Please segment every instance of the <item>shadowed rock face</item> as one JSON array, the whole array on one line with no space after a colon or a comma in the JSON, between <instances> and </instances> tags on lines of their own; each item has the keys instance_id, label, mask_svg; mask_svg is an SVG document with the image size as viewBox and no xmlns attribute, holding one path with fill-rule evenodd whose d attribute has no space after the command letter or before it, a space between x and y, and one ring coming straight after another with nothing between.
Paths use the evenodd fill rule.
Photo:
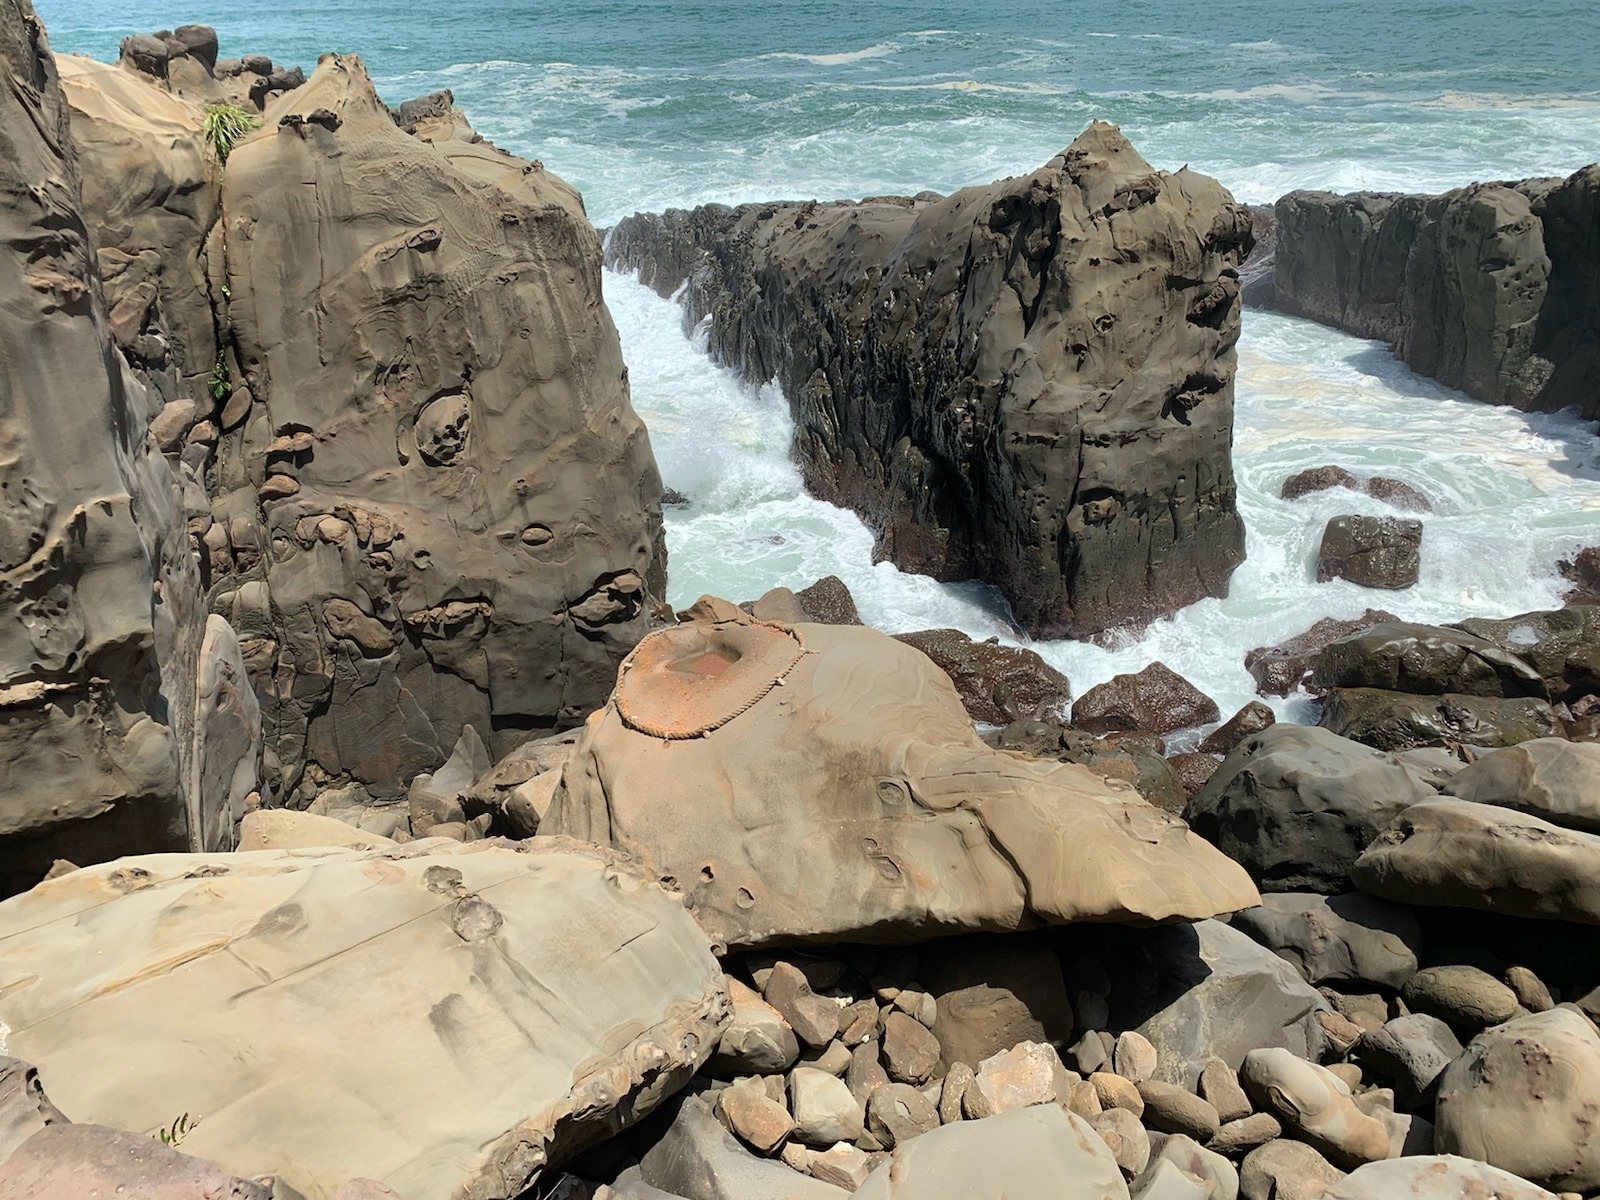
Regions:
<instances>
[{"instance_id":1,"label":"shadowed rock face","mask_svg":"<svg viewBox=\"0 0 1600 1200\"><path fill-rule=\"evenodd\" d=\"M34 883L60 855L83 863L131 849L227 849L255 779L260 753L259 719L231 628L220 617L208 621L179 498L181 483L148 434L159 404L132 378L113 346L56 67L28 0L0 0L0 712L0 893Z\"/></svg>"},{"instance_id":2,"label":"shadowed rock face","mask_svg":"<svg viewBox=\"0 0 1600 1200\"><path fill-rule=\"evenodd\" d=\"M1477 185L1438 196L1294 192L1276 202L1276 255L1271 284L1252 287L1250 301L1316 320L1364 337L1382 339L1412 368L1482 400L1547 412L1576 404L1588 418L1600 411L1600 166L1592 165L1567 178Z\"/></svg>"},{"instance_id":3,"label":"shadowed rock face","mask_svg":"<svg viewBox=\"0 0 1600 1200\"><path fill-rule=\"evenodd\" d=\"M864 627L756 624L731 605L701 602L700 619L650 635L623 666L613 700L589 720L541 828L621 848L680 886L695 916L714 938L729 945L752 946L810 939L902 939L1083 921L1158 921L1206 917L1260 902L1243 870L1123 784L1108 782L1075 765L1041 762L990 749L978 740L949 678L919 651Z\"/></svg>"},{"instance_id":4,"label":"shadowed rock face","mask_svg":"<svg viewBox=\"0 0 1600 1200\"><path fill-rule=\"evenodd\" d=\"M1189 172L1155 172L1112 126L1097 123L1034 174L937 198L703 208L624 220L609 238L608 259L669 296L683 283L689 323L711 314L711 353L751 380L778 378L797 420L795 452L813 493L856 510L877 533L879 554L904 568L946 579L982 578L1002 587L1023 626L1037 636L1076 636L1149 619L1223 590L1244 549L1230 460L1239 263L1252 246L1249 217L1214 180Z\"/></svg>"},{"instance_id":5,"label":"shadowed rock face","mask_svg":"<svg viewBox=\"0 0 1600 1200\"><path fill-rule=\"evenodd\" d=\"M475 725L502 751L512 732L574 723L605 700L618 661L646 631L651 600L665 590L659 479L645 429L631 407L618 339L601 297L599 244L575 191L556 178L477 139L452 112L399 129L356 58L326 56L308 83L270 104L261 129L232 150L222 182L222 222L205 249L211 289L236 388L216 418L223 434L209 471L212 522L206 535L212 604L240 626L285 787L311 763L331 775L345 771L385 796L445 759L464 725Z\"/></svg>"}]
</instances>

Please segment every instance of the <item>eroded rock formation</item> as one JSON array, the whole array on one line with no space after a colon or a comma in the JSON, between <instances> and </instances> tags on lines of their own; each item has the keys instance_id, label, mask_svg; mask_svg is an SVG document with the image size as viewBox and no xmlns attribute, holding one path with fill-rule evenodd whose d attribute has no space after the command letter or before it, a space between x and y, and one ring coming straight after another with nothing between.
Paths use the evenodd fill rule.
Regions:
<instances>
[{"instance_id":1,"label":"eroded rock formation","mask_svg":"<svg viewBox=\"0 0 1600 1200\"><path fill-rule=\"evenodd\" d=\"M1276 204L1276 252L1271 284L1252 287L1250 301L1310 318L1363 337L1385 340L1411 368L1483 400L1544 412L1576 405L1589 419L1600 413L1600 178L1599 164L1566 178L1481 184L1436 196L1293 192Z\"/></svg>"},{"instance_id":2,"label":"eroded rock formation","mask_svg":"<svg viewBox=\"0 0 1600 1200\"><path fill-rule=\"evenodd\" d=\"M1249 215L1215 181L1189 171L1155 172L1110 125L1097 123L1037 172L942 198L887 198L854 204L780 203L637 216L619 224L608 241L608 260L668 296L682 285L689 324L711 315L710 351L753 382L777 378L798 421L794 450L813 493L859 512L878 535L878 553L904 568L946 579L982 578L1001 586L1023 626L1036 636L1076 636L1153 618L1223 590L1244 549L1230 458L1240 262L1252 246Z\"/></svg>"},{"instance_id":3,"label":"eroded rock formation","mask_svg":"<svg viewBox=\"0 0 1600 1200\"><path fill-rule=\"evenodd\" d=\"M133 377L116 348L95 261L92 229L85 221L79 171L54 59L28 0L0 2L0 713L0 893L36 882L58 856L105 858L129 850L228 849L247 800L257 787L261 724L232 629L221 617L207 618L202 582L185 529L181 479L159 452L150 430L162 404Z\"/></svg>"},{"instance_id":4,"label":"eroded rock formation","mask_svg":"<svg viewBox=\"0 0 1600 1200\"><path fill-rule=\"evenodd\" d=\"M623 665L612 701L588 721L541 830L610 844L677 882L696 916L717 942L743 946L855 936L865 940L918 939L969 929L1006 929L1081 921L1159 921L1207 917L1258 902L1244 871L1123 784L1108 783L1081 766L1028 760L983 745L947 676L921 652L865 627L759 624L730 604L705 599L693 610L701 619L652 634Z\"/></svg>"}]
</instances>

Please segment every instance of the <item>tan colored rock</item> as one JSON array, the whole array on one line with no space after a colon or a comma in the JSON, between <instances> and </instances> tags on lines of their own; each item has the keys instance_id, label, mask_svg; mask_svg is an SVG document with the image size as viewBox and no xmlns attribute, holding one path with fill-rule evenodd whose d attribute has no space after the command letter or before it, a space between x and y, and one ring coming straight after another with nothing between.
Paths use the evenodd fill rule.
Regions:
<instances>
[{"instance_id":1,"label":"tan colored rock","mask_svg":"<svg viewBox=\"0 0 1600 1200\"><path fill-rule=\"evenodd\" d=\"M1332 1186L1344 1178L1344 1173L1327 1161L1310 1146L1287 1138L1280 1138L1264 1144L1247 1155L1240 1167L1240 1194L1243 1200L1318 1200Z\"/></svg>"},{"instance_id":2,"label":"tan colored rock","mask_svg":"<svg viewBox=\"0 0 1600 1200\"><path fill-rule=\"evenodd\" d=\"M1349 1087L1331 1072L1278 1047L1249 1052L1240 1073L1245 1087L1262 1107L1275 1113L1291 1131L1337 1163L1353 1166L1389 1158L1390 1138L1384 1124L1362 1112L1353 1101Z\"/></svg>"},{"instance_id":3,"label":"tan colored rock","mask_svg":"<svg viewBox=\"0 0 1600 1200\"><path fill-rule=\"evenodd\" d=\"M871 1162L867 1154L853 1145L841 1142L822 1151L812 1151L808 1158L808 1170L811 1176L821 1182L853 1192L859 1189L866 1180L871 1170Z\"/></svg>"},{"instance_id":4,"label":"tan colored rock","mask_svg":"<svg viewBox=\"0 0 1600 1200\"><path fill-rule=\"evenodd\" d=\"M1052 1046L1040 1043L1022 1043L1013 1049L991 1057L979 1065L968 1099L981 1105L983 1115L993 1115L1032 1105L1054 1102L1069 1103L1077 1077L1064 1068Z\"/></svg>"},{"instance_id":5,"label":"tan colored rock","mask_svg":"<svg viewBox=\"0 0 1600 1200\"><path fill-rule=\"evenodd\" d=\"M1114 1159L1124 1174L1130 1178L1136 1177L1146 1169L1150 1156L1150 1142L1148 1134L1135 1116L1126 1109L1110 1108L1090 1120L1091 1126L1110 1150Z\"/></svg>"},{"instance_id":6,"label":"tan colored rock","mask_svg":"<svg viewBox=\"0 0 1600 1200\"><path fill-rule=\"evenodd\" d=\"M1249 1115L1252 1110L1248 1098L1238 1080L1237 1073L1222 1059L1213 1059L1203 1068L1198 1081L1198 1093L1216 1108L1220 1120L1225 1123L1241 1119Z\"/></svg>"},{"instance_id":7,"label":"tan colored rock","mask_svg":"<svg viewBox=\"0 0 1600 1200\"><path fill-rule=\"evenodd\" d=\"M1144 1102L1143 1122L1150 1128L1171 1134L1188 1136L1202 1143L1207 1142L1218 1133L1221 1123L1216 1109L1206 1100L1176 1085L1149 1080L1138 1085L1139 1093Z\"/></svg>"},{"instance_id":8,"label":"tan colored rock","mask_svg":"<svg viewBox=\"0 0 1600 1200\"><path fill-rule=\"evenodd\" d=\"M64 1123L51 1125L27 1139L0 1167L0 1200L43 1200L47 1198L133 1196L140 1200L271 1200L272 1187L234 1176L214 1164L164 1145L155 1137L97 1125Z\"/></svg>"},{"instance_id":9,"label":"tan colored rock","mask_svg":"<svg viewBox=\"0 0 1600 1200\"><path fill-rule=\"evenodd\" d=\"M718 1093L716 1102L718 1114L733 1133L759 1153L770 1155L784 1143L794 1128L794 1121L784 1106L770 1098L760 1084L748 1080L724 1089Z\"/></svg>"},{"instance_id":10,"label":"tan colored rock","mask_svg":"<svg viewBox=\"0 0 1600 1200\"><path fill-rule=\"evenodd\" d=\"M1538 738L1488 753L1452 777L1440 791L1460 799L1516 809L1568 828L1600 834L1600 743L1568 741L1564 738Z\"/></svg>"},{"instance_id":11,"label":"tan colored rock","mask_svg":"<svg viewBox=\"0 0 1600 1200\"><path fill-rule=\"evenodd\" d=\"M763 988L764 998L788 1023L803 1042L809 1046L820 1048L829 1044L839 1032L840 1007L830 999L815 994L802 971L790 963L780 961L772 969Z\"/></svg>"},{"instance_id":12,"label":"tan colored rock","mask_svg":"<svg viewBox=\"0 0 1600 1200\"><path fill-rule=\"evenodd\" d=\"M651 634L624 666L611 703L590 719L544 828L611 843L679 882L707 932L725 945L752 946L783 938L841 936L854 932L921 937L954 929L1120 919L1165 920L1237 910L1259 899L1241 869L1189 833L1182 823L1074 765L1032 761L990 749L978 740L946 676L917 651L864 627L759 625L727 605L703 609L708 617ZM780 794L760 782L776 777L786 780ZM750 809L768 796L770 809Z\"/></svg>"},{"instance_id":13,"label":"tan colored rock","mask_svg":"<svg viewBox=\"0 0 1600 1200\"><path fill-rule=\"evenodd\" d=\"M1109 1072L1096 1072L1088 1078L1095 1091L1102 1108L1118 1107L1126 1109L1138 1117L1143 1117L1145 1105L1138 1086L1119 1075Z\"/></svg>"},{"instance_id":14,"label":"tan colored rock","mask_svg":"<svg viewBox=\"0 0 1600 1200\"><path fill-rule=\"evenodd\" d=\"M269 102L259 129L233 146L221 182L223 219L206 252L213 296L227 290L235 395L221 414L213 514L242 522L260 553L212 581L211 607L226 613L246 603L248 584L266 583L270 599L257 675L286 792L309 764L357 779L383 799L444 760L463 725L472 724L505 752L516 728L575 724L605 699L620 660L647 631L651 601L664 593L659 479L644 426L631 406L619 341L603 301L599 241L576 192L556 177L469 135L429 140L397 125L358 58L327 54L307 82ZM388 654L355 663L322 616L325 600L365 596L394 641ZM256 488L272 500L263 515L255 509ZM270 474L275 464L293 465L293 476ZM343 523L332 543L327 518Z\"/></svg>"},{"instance_id":15,"label":"tan colored rock","mask_svg":"<svg viewBox=\"0 0 1600 1200\"><path fill-rule=\"evenodd\" d=\"M937 1112L941 1122L946 1124L963 1119L964 1098L975 1083L975 1072L963 1062L957 1062L950 1067L944 1079Z\"/></svg>"},{"instance_id":16,"label":"tan colored rock","mask_svg":"<svg viewBox=\"0 0 1600 1200\"><path fill-rule=\"evenodd\" d=\"M724 981L732 1004L731 1017L718 1045L713 1061L714 1068L725 1074L757 1074L782 1073L795 1063L800 1053L799 1044L792 1029L779 1012L745 984L734 978L725 976Z\"/></svg>"},{"instance_id":17,"label":"tan colored rock","mask_svg":"<svg viewBox=\"0 0 1600 1200\"><path fill-rule=\"evenodd\" d=\"M864 1108L873 1093L880 1087L890 1082L889 1076L879 1061L879 1044L876 1040L859 1044L852 1052L851 1062L845 1073L846 1085L857 1100Z\"/></svg>"},{"instance_id":18,"label":"tan colored rock","mask_svg":"<svg viewBox=\"0 0 1600 1200\"><path fill-rule=\"evenodd\" d=\"M241 823L238 850L242 852L262 850L297 850L317 847L384 848L399 845L391 839L362 830L336 819L311 813L280 809L259 809L246 814Z\"/></svg>"},{"instance_id":19,"label":"tan colored rock","mask_svg":"<svg viewBox=\"0 0 1600 1200\"><path fill-rule=\"evenodd\" d=\"M327 1200L350 1177L375 1178L411 1200L512 1197L532 1184L547 1165L643 1114L687 1080L715 1046L728 1010L720 973L702 934L674 898L629 864L588 846L425 842L381 850L321 849L207 856L154 856L83 868L0 905L0 978L15 980L4 1001L11 1048L38 1063L56 1101L75 1118L141 1131L167 1126L178 1110L198 1117L183 1147L244 1178L275 1172L308 1200Z\"/></svg>"},{"instance_id":20,"label":"tan colored rock","mask_svg":"<svg viewBox=\"0 0 1600 1200\"><path fill-rule=\"evenodd\" d=\"M876 1090L867 1104L867 1127L885 1147L892 1148L939 1127L941 1123L937 1108L917 1089L905 1084L892 1083Z\"/></svg>"},{"instance_id":21,"label":"tan colored rock","mask_svg":"<svg viewBox=\"0 0 1600 1200\"><path fill-rule=\"evenodd\" d=\"M826 1072L801 1065L790 1072L788 1078L789 1109L794 1119L793 1137L812 1147L825 1147L841 1141L853 1141L861 1137L865 1127L864 1107L851 1093L845 1082Z\"/></svg>"},{"instance_id":22,"label":"tan colored rock","mask_svg":"<svg viewBox=\"0 0 1600 1200\"><path fill-rule=\"evenodd\" d=\"M1113 1056L1114 1072L1136 1085L1154 1076L1158 1066L1158 1056L1154 1045L1143 1035L1136 1031L1131 1030L1118 1035Z\"/></svg>"},{"instance_id":23,"label":"tan colored rock","mask_svg":"<svg viewBox=\"0 0 1600 1200\"><path fill-rule=\"evenodd\" d=\"M66 1122L67 1118L54 1106L45 1093L36 1069L29 1064L0 1053L0 1164L20 1146L47 1126Z\"/></svg>"},{"instance_id":24,"label":"tan colored rock","mask_svg":"<svg viewBox=\"0 0 1600 1200\"><path fill-rule=\"evenodd\" d=\"M1216 1135L1206 1146L1214 1152L1230 1156L1245 1154L1264 1144L1282 1136L1283 1128L1278 1119L1269 1113L1256 1113L1223 1124Z\"/></svg>"},{"instance_id":25,"label":"tan colored rock","mask_svg":"<svg viewBox=\"0 0 1600 1200\"><path fill-rule=\"evenodd\" d=\"M940 1047L932 1033L920 1022L902 1012L892 1011L885 1020L882 1044L882 1057L891 1078L907 1083L921 1084L930 1078L940 1062Z\"/></svg>"},{"instance_id":26,"label":"tan colored rock","mask_svg":"<svg viewBox=\"0 0 1600 1200\"><path fill-rule=\"evenodd\" d=\"M1481 1160L1553 1190L1589 1193L1600 1187L1600 1126L1594 1116L1600 1112L1600 1034L1581 1013L1558 1007L1548 1012L1521 1017L1478 1035L1438 1079L1436 1147L1439 1152Z\"/></svg>"},{"instance_id":27,"label":"tan colored rock","mask_svg":"<svg viewBox=\"0 0 1600 1200\"><path fill-rule=\"evenodd\" d=\"M890 1160L877 1168L856 1194L862 1200L974 1200L978 1197L1004 1196L1009 1200L1127 1200L1127 1187L1106 1147L1087 1123L1052 1104L1012 1112L981 1121L961 1122L924 1135L896 1148Z\"/></svg>"},{"instance_id":28,"label":"tan colored rock","mask_svg":"<svg viewBox=\"0 0 1600 1200\"><path fill-rule=\"evenodd\" d=\"M1404 1197L1408 1200L1461 1200L1468 1197L1491 1197L1495 1200L1555 1200L1554 1194L1510 1173L1486 1164L1451 1155L1421 1155L1365 1165L1333 1184L1323 1194L1324 1200L1390 1200L1394 1197Z\"/></svg>"}]
</instances>

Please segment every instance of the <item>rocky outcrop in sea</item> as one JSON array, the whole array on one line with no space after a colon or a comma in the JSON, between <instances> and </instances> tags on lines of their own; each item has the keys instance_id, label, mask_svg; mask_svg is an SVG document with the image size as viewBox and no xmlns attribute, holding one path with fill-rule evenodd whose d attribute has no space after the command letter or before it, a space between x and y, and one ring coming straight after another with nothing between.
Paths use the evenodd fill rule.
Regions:
<instances>
[{"instance_id":1,"label":"rocky outcrop in sea","mask_svg":"<svg viewBox=\"0 0 1600 1200\"><path fill-rule=\"evenodd\" d=\"M795 454L812 493L858 512L877 535L877 553L905 569L947 580L977 578L999 585L1021 625L1036 636L1079 636L1147 621L1222 590L1244 553L1230 458L1236 342L1239 334L1238 269L1253 245L1249 215L1214 181L1191 171L1156 172L1114 127L1097 123L1036 173L951 195L880 198L855 204L777 203L635 216L608 235L608 260L668 296L680 288L688 325L710 316L710 353L754 383L777 379L796 418Z\"/></svg>"}]
</instances>

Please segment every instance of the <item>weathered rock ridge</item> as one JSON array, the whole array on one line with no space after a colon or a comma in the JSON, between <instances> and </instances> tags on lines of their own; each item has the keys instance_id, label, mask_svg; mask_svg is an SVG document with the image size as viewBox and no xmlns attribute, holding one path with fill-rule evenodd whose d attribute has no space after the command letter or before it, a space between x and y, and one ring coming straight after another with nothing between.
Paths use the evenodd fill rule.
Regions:
<instances>
[{"instance_id":1,"label":"weathered rock ridge","mask_svg":"<svg viewBox=\"0 0 1600 1200\"><path fill-rule=\"evenodd\" d=\"M778 380L796 417L795 453L813 493L856 510L877 533L877 553L904 568L946 579L982 578L1002 587L1024 628L1039 636L1076 636L1152 618L1223 590L1244 549L1230 456L1239 313L1237 268L1253 244L1249 216L1216 181L1189 171L1156 172L1112 126L1097 122L1060 155L1032 174L940 197L882 198L859 203L714 206L625 219L608 238L608 260L668 296L682 287L688 324L711 316L710 352L752 381Z\"/></svg>"},{"instance_id":2,"label":"weathered rock ridge","mask_svg":"<svg viewBox=\"0 0 1600 1200\"><path fill-rule=\"evenodd\" d=\"M159 453L150 429L162 405L135 379L114 347L64 99L45 35L27 0L0 2L0 715L0 894L32 884L62 855L107 858L130 849L229 849L237 820L257 783L262 728L231 626L206 612L202 580L185 531L181 476Z\"/></svg>"},{"instance_id":3,"label":"weathered rock ridge","mask_svg":"<svg viewBox=\"0 0 1600 1200\"><path fill-rule=\"evenodd\" d=\"M631 408L618 339L600 294L600 246L577 193L540 166L501 152L474 134L445 92L391 114L357 59L327 56L310 80L215 61L215 45L190 26L171 35L129 39L117 68L73 58L63 70L89 225L107 291L111 332L125 359L161 403L153 429L172 462L207 604L242 632L244 659L265 715L267 780L285 800L334 778L394 798L415 774L438 767L468 723L501 752L525 732L574 724L605 699L619 661L643 634L666 582L659 479L645 429ZM202 133L203 101L266 104L259 126L220 162ZM274 85L236 96L229 81L248 76Z\"/></svg>"},{"instance_id":4,"label":"weathered rock ridge","mask_svg":"<svg viewBox=\"0 0 1600 1200\"><path fill-rule=\"evenodd\" d=\"M1295 191L1277 201L1273 277L1252 284L1249 300L1333 326L1359 336L1387 341L1410 367L1481 400L1545 412L1576 405L1588 419L1600 414L1600 165L1592 165L1566 178L1479 184L1435 196Z\"/></svg>"}]
</instances>

